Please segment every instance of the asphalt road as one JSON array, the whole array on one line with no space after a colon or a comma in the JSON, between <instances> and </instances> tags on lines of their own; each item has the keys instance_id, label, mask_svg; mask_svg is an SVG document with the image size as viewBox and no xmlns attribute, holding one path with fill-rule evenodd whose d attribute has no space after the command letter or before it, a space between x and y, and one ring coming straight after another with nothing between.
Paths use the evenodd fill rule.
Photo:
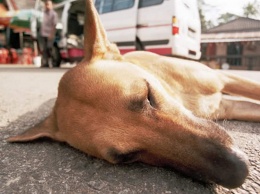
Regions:
<instances>
[{"instance_id":1,"label":"asphalt road","mask_svg":"<svg viewBox=\"0 0 260 194\"><path fill-rule=\"evenodd\" d=\"M242 150L248 154L251 163L250 170L250 175L246 181L240 188L232 190L228 190L216 185L210 184L202 184L168 169L154 167L138 163L125 165L112 165L104 161L89 156L62 143L55 142L45 139L31 143L17 144L9 144L4 140L11 135L17 134L35 124L49 113L54 103L57 92L57 87L60 77L69 69L47 69L25 68L6 68L0 67L0 194L26 193L24 194L33 193L37 194L46 193L50 194L55 193L86 193L91 194L102 193L106 194L111 193L130 194L139 193L146 194L150 193L159 194L163 193L167 194L172 193L181 194L242 193L260 193L260 123L243 122L233 121L224 121L218 122L226 128ZM241 74L247 77L260 81L260 72L254 72L234 71L234 73Z\"/></svg>"}]
</instances>

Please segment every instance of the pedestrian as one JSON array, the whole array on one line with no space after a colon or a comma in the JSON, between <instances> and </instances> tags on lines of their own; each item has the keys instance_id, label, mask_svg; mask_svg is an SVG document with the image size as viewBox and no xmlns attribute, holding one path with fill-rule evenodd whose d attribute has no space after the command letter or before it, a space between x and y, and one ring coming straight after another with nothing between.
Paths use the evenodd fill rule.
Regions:
<instances>
[{"instance_id":1,"label":"pedestrian","mask_svg":"<svg viewBox=\"0 0 260 194\"><path fill-rule=\"evenodd\" d=\"M40 32L43 50L42 55L43 60L42 61L42 67L48 67L52 66L51 51L53 46L56 30L56 26L58 18L57 14L53 9L53 4L51 0L45 0L45 7L43 19L40 30Z\"/></svg>"}]
</instances>

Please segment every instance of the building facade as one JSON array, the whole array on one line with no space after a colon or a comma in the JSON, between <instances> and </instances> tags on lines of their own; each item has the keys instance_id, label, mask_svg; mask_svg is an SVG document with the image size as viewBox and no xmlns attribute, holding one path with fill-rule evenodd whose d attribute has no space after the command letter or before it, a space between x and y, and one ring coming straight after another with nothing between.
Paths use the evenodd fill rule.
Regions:
<instances>
[{"instance_id":1,"label":"building facade","mask_svg":"<svg viewBox=\"0 0 260 194\"><path fill-rule=\"evenodd\" d=\"M210 66L214 68L227 68L231 69L252 70L260 70L260 20L251 19L249 18L239 17L227 23L226 23L210 29L202 33L201 44L202 52L202 56L201 61Z\"/></svg>"}]
</instances>

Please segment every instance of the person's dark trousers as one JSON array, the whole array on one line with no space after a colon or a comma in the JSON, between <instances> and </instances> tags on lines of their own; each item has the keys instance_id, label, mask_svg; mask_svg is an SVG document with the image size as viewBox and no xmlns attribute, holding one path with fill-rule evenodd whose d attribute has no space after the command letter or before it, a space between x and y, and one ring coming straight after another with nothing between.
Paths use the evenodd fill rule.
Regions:
<instances>
[{"instance_id":1,"label":"person's dark trousers","mask_svg":"<svg viewBox=\"0 0 260 194\"><path fill-rule=\"evenodd\" d=\"M42 49L43 47L42 56L42 67L49 67L51 65L53 64L49 64L49 62L51 58L51 53L53 41L51 40L47 37L42 37Z\"/></svg>"}]
</instances>

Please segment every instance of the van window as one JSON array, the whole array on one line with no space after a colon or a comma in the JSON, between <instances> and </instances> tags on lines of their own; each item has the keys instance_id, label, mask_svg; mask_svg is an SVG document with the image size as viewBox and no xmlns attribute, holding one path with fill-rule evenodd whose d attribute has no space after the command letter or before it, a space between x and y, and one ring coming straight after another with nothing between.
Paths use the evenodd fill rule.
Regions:
<instances>
[{"instance_id":1,"label":"van window","mask_svg":"<svg viewBox=\"0 0 260 194\"><path fill-rule=\"evenodd\" d=\"M161 4L164 0L140 0L139 3L139 8L140 8L156 5Z\"/></svg>"},{"instance_id":2,"label":"van window","mask_svg":"<svg viewBox=\"0 0 260 194\"><path fill-rule=\"evenodd\" d=\"M68 33L69 35L72 34L79 36L83 34L84 28L84 26L80 24L79 20L78 19L78 14L74 13L70 13L68 17Z\"/></svg>"},{"instance_id":3,"label":"van window","mask_svg":"<svg viewBox=\"0 0 260 194\"><path fill-rule=\"evenodd\" d=\"M96 0L95 2L95 6L99 14L104 13L111 12L112 10L113 0L105 0L107 1L101 0Z\"/></svg>"},{"instance_id":4,"label":"van window","mask_svg":"<svg viewBox=\"0 0 260 194\"><path fill-rule=\"evenodd\" d=\"M133 7L134 3L135 0L96 0L95 2L95 6L99 14L107 13L121 10L126 9Z\"/></svg>"}]
</instances>

